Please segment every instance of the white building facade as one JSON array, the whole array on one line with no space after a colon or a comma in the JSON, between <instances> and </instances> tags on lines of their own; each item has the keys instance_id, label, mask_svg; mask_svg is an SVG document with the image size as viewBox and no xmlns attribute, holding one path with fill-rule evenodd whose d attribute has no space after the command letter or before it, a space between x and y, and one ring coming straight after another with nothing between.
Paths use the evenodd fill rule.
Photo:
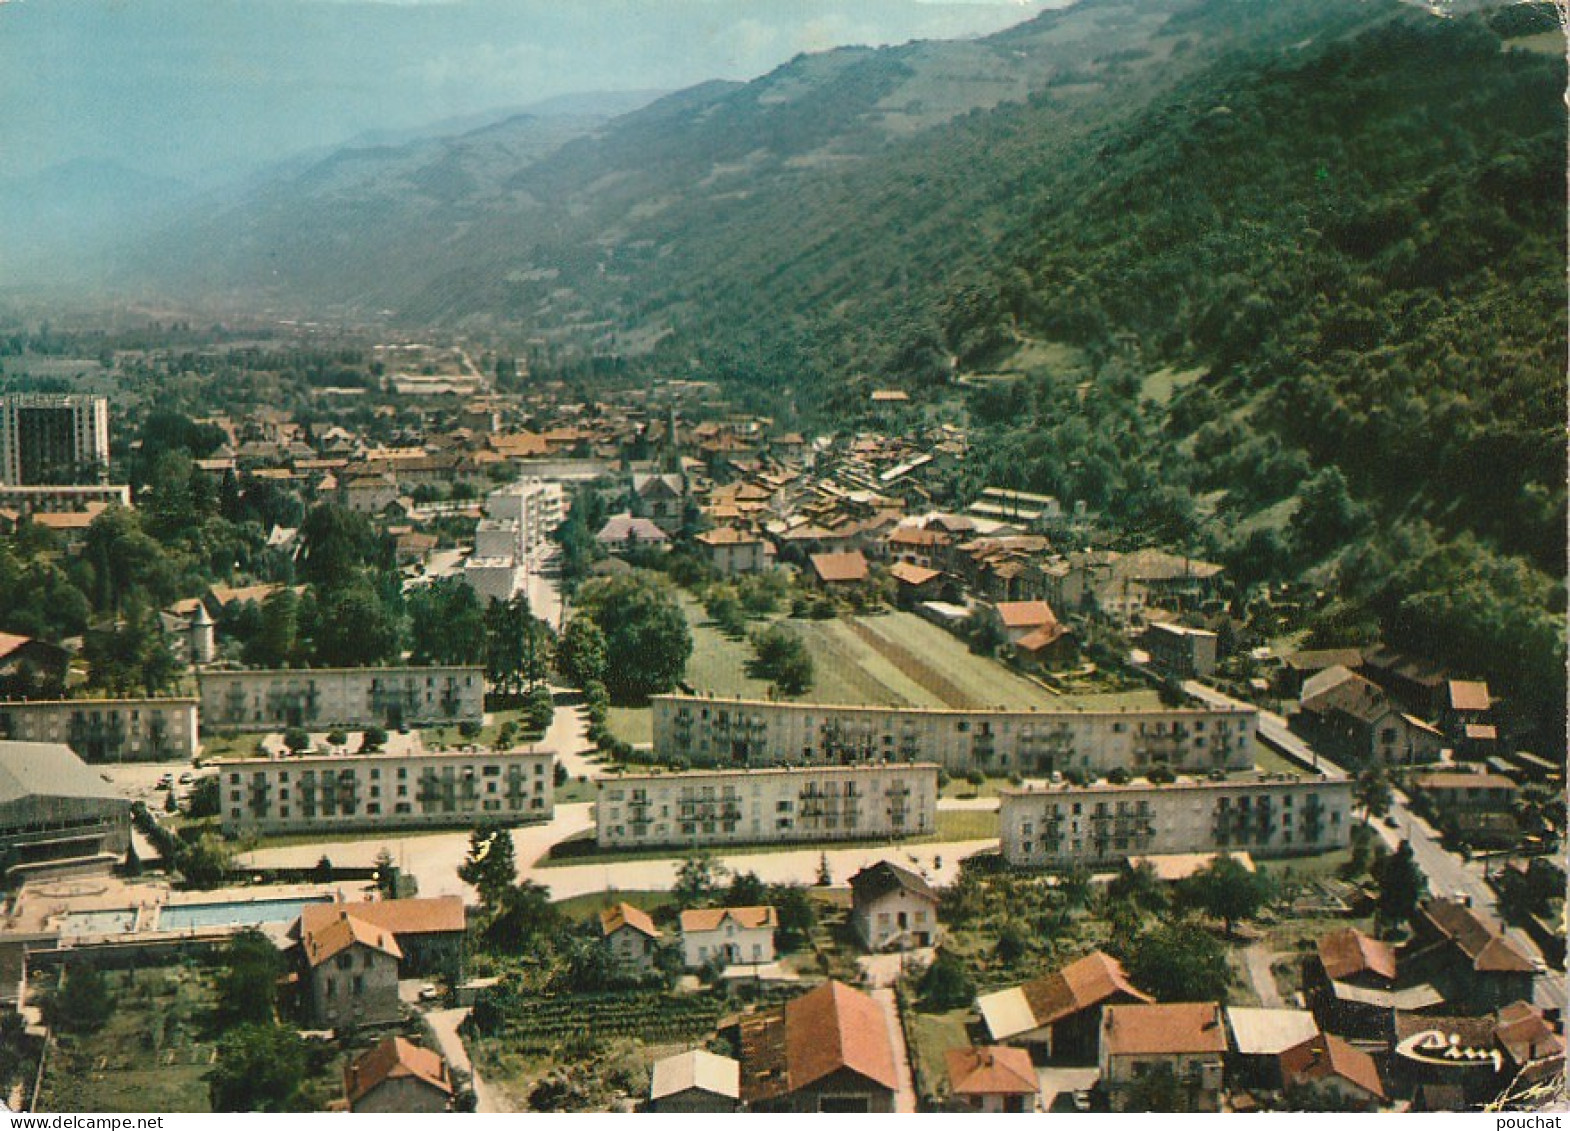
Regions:
<instances>
[{"instance_id":1,"label":"white building facade","mask_svg":"<svg viewBox=\"0 0 1570 1131\"><path fill-rule=\"evenodd\" d=\"M999 797L1002 857L1012 866L1049 868L1098 867L1118 864L1130 856L1246 850L1255 857L1285 856L1323 852L1347 846L1351 835L1352 781L1283 774L1254 774L1226 780L1181 780L1160 786L1143 782L1003 790Z\"/></svg>"},{"instance_id":2,"label":"white building facade","mask_svg":"<svg viewBox=\"0 0 1570 1131\"><path fill-rule=\"evenodd\" d=\"M428 667L376 667L341 669L263 669L203 672L199 674L201 725L211 730L266 731L297 727L320 729L329 727L362 728L371 726L444 725L483 721L485 685L483 666L436 666Z\"/></svg>"},{"instance_id":3,"label":"white building facade","mask_svg":"<svg viewBox=\"0 0 1570 1131\"><path fill-rule=\"evenodd\" d=\"M472 826L481 822L508 824L549 820L553 811L553 756L547 753L432 752L408 755L347 755L242 759L218 763L223 832L233 835L294 833L324 830Z\"/></svg>"},{"instance_id":4,"label":"white building facade","mask_svg":"<svg viewBox=\"0 0 1570 1131\"><path fill-rule=\"evenodd\" d=\"M1252 769L1258 716L1256 710L1202 706L1175 708L1037 711L991 711L847 706L672 695L652 697L654 750L683 757L698 765L850 764L887 759L935 762L951 773L984 772L1033 776L1073 771L1099 776L1120 768L1136 773L1162 762L1178 773Z\"/></svg>"},{"instance_id":5,"label":"white building facade","mask_svg":"<svg viewBox=\"0 0 1570 1131\"><path fill-rule=\"evenodd\" d=\"M938 767L929 763L856 766L706 771L671 774L635 774L600 779L596 816L597 843L605 849L669 845L685 846L862 839L926 835L935 829Z\"/></svg>"},{"instance_id":6,"label":"white building facade","mask_svg":"<svg viewBox=\"0 0 1570 1131\"><path fill-rule=\"evenodd\" d=\"M67 744L86 762L192 760L198 749L197 699L191 698L155 698L151 699L94 699L0 702L0 739L36 742L55 742Z\"/></svg>"}]
</instances>

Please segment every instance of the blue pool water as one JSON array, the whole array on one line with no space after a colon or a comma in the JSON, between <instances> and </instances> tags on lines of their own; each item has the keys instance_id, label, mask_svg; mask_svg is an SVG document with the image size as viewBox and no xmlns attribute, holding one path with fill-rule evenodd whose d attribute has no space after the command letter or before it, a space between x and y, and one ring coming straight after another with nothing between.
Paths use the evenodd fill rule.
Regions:
<instances>
[{"instance_id":1,"label":"blue pool water","mask_svg":"<svg viewBox=\"0 0 1570 1131\"><path fill-rule=\"evenodd\" d=\"M302 908L308 904L325 901L325 897L308 898L262 899L250 901L234 901L163 907L158 918L158 930L173 930L233 926L253 926L269 923L288 922L298 917Z\"/></svg>"}]
</instances>

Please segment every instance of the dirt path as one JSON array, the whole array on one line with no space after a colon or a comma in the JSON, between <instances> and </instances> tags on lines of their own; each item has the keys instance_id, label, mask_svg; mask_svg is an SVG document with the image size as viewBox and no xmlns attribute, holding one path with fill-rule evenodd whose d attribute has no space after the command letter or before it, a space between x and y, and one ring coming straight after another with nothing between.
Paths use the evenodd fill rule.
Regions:
<instances>
[{"instance_id":1,"label":"dirt path","mask_svg":"<svg viewBox=\"0 0 1570 1131\"><path fill-rule=\"evenodd\" d=\"M469 1013L468 1007L430 1011L425 1016L426 1022L449 1065L469 1074L476 1101L476 1113L493 1113L509 1111L508 1107L499 1104L495 1093L481 1078L474 1068L458 1031L459 1026Z\"/></svg>"},{"instance_id":2,"label":"dirt path","mask_svg":"<svg viewBox=\"0 0 1570 1131\"><path fill-rule=\"evenodd\" d=\"M1272 967L1276 955L1267 948L1263 942L1256 942L1243 949L1242 956L1246 970L1263 1007L1268 1008L1286 1008L1287 1004L1279 994L1273 974Z\"/></svg>"},{"instance_id":3,"label":"dirt path","mask_svg":"<svg viewBox=\"0 0 1570 1131\"><path fill-rule=\"evenodd\" d=\"M891 1047L894 1053L896 1076L898 1083L894 1109L896 1113L912 1113L916 1111L917 1101L908 1051L899 1018L897 1002L892 988L880 987L872 991L872 995L884 1012Z\"/></svg>"}]
</instances>

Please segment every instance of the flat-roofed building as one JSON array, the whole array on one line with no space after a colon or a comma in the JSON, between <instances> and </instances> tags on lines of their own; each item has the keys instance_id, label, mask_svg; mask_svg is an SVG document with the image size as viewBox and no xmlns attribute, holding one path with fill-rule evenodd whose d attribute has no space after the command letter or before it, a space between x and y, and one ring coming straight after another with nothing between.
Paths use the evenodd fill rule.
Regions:
<instances>
[{"instance_id":1,"label":"flat-roofed building","mask_svg":"<svg viewBox=\"0 0 1570 1131\"><path fill-rule=\"evenodd\" d=\"M1009 864L1022 867L1111 866L1132 855L1224 851L1242 847L1256 858L1325 852L1349 843L1352 782L1281 774L1256 774L1222 780L1184 779L1158 786L1141 780L1124 785L1056 786L1002 790L1000 804L1002 855Z\"/></svg>"},{"instance_id":2,"label":"flat-roofed building","mask_svg":"<svg viewBox=\"0 0 1570 1131\"><path fill-rule=\"evenodd\" d=\"M420 753L257 758L218 762L223 832L227 834L274 834L325 830L471 826L482 821L508 824L548 820L553 812L552 754L531 752L450 751Z\"/></svg>"},{"instance_id":3,"label":"flat-roofed building","mask_svg":"<svg viewBox=\"0 0 1570 1131\"><path fill-rule=\"evenodd\" d=\"M66 743L87 762L190 760L197 752L198 734L197 701L193 698L156 698L152 699L89 699L0 702L0 739Z\"/></svg>"},{"instance_id":4,"label":"flat-roofed building","mask_svg":"<svg viewBox=\"0 0 1570 1131\"><path fill-rule=\"evenodd\" d=\"M703 765L846 764L893 759L939 763L951 774L974 770L1035 775L1074 771L1100 775L1119 768L1138 772L1162 762L1180 773L1253 768L1257 710L1209 706L1083 710L965 710L787 703L735 698L659 695L652 698L654 749Z\"/></svg>"},{"instance_id":5,"label":"flat-roofed building","mask_svg":"<svg viewBox=\"0 0 1570 1131\"><path fill-rule=\"evenodd\" d=\"M14 394L0 398L0 483L15 485L96 482L103 480L110 460L107 398L101 396L70 394Z\"/></svg>"},{"instance_id":6,"label":"flat-roofed building","mask_svg":"<svg viewBox=\"0 0 1570 1131\"><path fill-rule=\"evenodd\" d=\"M865 839L926 835L935 829L938 766L930 764L891 764L854 766L702 771L666 774L634 774L599 779L596 812L597 843L602 847L682 846Z\"/></svg>"},{"instance_id":7,"label":"flat-roofed building","mask_svg":"<svg viewBox=\"0 0 1570 1131\"><path fill-rule=\"evenodd\" d=\"M130 804L66 746L56 743L0 741L0 853L12 854L12 874L22 871L33 873L87 865L113 864L113 858L124 854L130 842Z\"/></svg>"},{"instance_id":8,"label":"flat-roofed building","mask_svg":"<svg viewBox=\"0 0 1570 1131\"><path fill-rule=\"evenodd\" d=\"M444 725L483 721L485 681L483 666L432 666L428 667L375 667L336 669L262 669L202 672L199 676L201 720L206 729L268 731L296 727L315 729L338 727L357 729L371 726Z\"/></svg>"}]
</instances>

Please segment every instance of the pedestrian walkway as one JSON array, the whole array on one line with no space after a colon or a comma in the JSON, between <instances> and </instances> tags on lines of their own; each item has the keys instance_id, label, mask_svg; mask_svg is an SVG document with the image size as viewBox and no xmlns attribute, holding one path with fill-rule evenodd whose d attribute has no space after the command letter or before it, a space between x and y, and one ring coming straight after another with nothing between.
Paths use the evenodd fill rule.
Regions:
<instances>
[{"instance_id":1,"label":"pedestrian walkway","mask_svg":"<svg viewBox=\"0 0 1570 1131\"><path fill-rule=\"evenodd\" d=\"M896 997L893 988L882 987L872 990L872 995L884 1012L891 1046L894 1056L898 1088L895 1098L895 1113L914 1113L918 1105L908 1051L899 1017Z\"/></svg>"}]
</instances>

